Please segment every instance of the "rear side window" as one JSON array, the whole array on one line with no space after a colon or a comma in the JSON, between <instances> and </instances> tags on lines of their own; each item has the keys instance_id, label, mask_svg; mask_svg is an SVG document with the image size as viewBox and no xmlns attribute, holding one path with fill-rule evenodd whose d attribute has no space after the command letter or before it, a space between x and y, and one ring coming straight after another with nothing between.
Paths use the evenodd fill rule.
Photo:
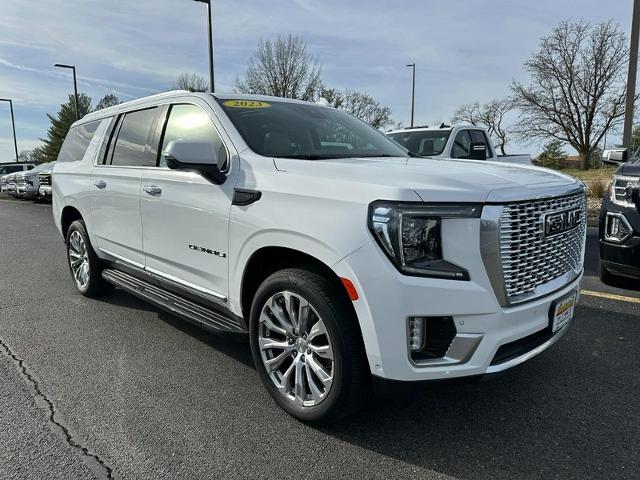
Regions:
<instances>
[{"instance_id":1,"label":"rear side window","mask_svg":"<svg viewBox=\"0 0 640 480\"><path fill-rule=\"evenodd\" d=\"M227 151L208 114L198 106L189 104L176 104L171 106L168 119L163 137L160 153L160 166L166 166L166 162L162 154L165 150L170 142L176 140L184 140L213 143L218 155L218 165L222 164L221 160L227 165Z\"/></svg>"},{"instance_id":2,"label":"rear side window","mask_svg":"<svg viewBox=\"0 0 640 480\"><path fill-rule=\"evenodd\" d=\"M73 162L82 160L93 137L101 121L95 121L71 128L66 137L58 156L57 161L60 162Z\"/></svg>"},{"instance_id":3,"label":"rear side window","mask_svg":"<svg viewBox=\"0 0 640 480\"><path fill-rule=\"evenodd\" d=\"M152 156L150 143L151 133L155 125L157 108L153 108L126 113L120 122L114 147L111 154L111 164L121 166L155 166L155 157Z\"/></svg>"},{"instance_id":4,"label":"rear side window","mask_svg":"<svg viewBox=\"0 0 640 480\"><path fill-rule=\"evenodd\" d=\"M486 154L488 158L492 157L492 151L490 146L491 144L484 131L480 130L470 130L470 134L472 142L481 142L485 143L487 147L486 150Z\"/></svg>"}]
</instances>

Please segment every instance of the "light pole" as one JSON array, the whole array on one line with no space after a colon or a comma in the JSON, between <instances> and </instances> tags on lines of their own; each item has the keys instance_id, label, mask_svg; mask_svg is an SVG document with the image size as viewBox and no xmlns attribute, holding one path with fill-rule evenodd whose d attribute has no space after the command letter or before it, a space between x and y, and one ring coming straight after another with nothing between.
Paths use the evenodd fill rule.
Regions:
<instances>
[{"instance_id":1,"label":"light pole","mask_svg":"<svg viewBox=\"0 0 640 480\"><path fill-rule=\"evenodd\" d=\"M55 64L55 67L62 68L72 69L73 73L74 93L75 108L76 116L76 120L80 119L79 115L78 104L78 95L77 88L76 73L76 69L74 65L59 64Z\"/></svg>"},{"instance_id":2,"label":"light pole","mask_svg":"<svg viewBox=\"0 0 640 480\"><path fill-rule=\"evenodd\" d=\"M4 101L9 103L10 107L11 116L12 124L13 135L15 154L16 162L18 162L18 152L16 136L15 122L13 108L11 99L0 98L0 101Z\"/></svg>"},{"instance_id":3,"label":"light pole","mask_svg":"<svg viewBox=\"0 0 640 480\"><path fill-rule=\"evenodd\" d=\"M210 92L215 92L214 83L214 71L213 48L213 43L212 20L212 0L194 0L195 2L207 4L208 22L208 40L209 62L209 78Z\"/></svg>"},{"instance_id":4,"label":"light pole","mask_svg":"<svg viewBox=\"0 0 640 480\"><path fill-rule=\"evenodd\" d=\"M623 141L623 145L627 148L632 149L631 140L633 128L634 107L636 84L636 76L637 72L640 25L640 0L634 0L630 49L627 85Z\"/></svg>"},{"instance_id":5,"label":"light pole","mask_svg":"<svg viewBox=\"0 0 640 480\"><path fill-rule=\"evenodd\" d=\"M413 63L409 64L405 65L408 67L412 67L412 92L411 113L411 122L410 126L413 127L414 125L414 118L415 96L415 69L416 65L417 64Z\"/></svg>"}]
</instances>

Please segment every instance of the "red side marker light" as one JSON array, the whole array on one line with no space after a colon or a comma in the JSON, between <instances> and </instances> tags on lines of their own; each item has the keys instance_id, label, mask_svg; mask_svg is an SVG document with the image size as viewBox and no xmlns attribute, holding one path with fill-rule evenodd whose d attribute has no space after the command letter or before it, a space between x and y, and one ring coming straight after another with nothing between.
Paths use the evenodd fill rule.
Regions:
<instances>
[{"instance_id":1,"label":"red side marker light","mask_svg":"<svg viewBox=\"0 0 640 480\"><path fill-rule=\"evenodd\" d=\"M350 280L346 278L340 277L340 279L346 290L348 294L351 301L355 301L359 299L359 296L357 291L354 285L353 284Z\"/></svg>"}]
</instances>

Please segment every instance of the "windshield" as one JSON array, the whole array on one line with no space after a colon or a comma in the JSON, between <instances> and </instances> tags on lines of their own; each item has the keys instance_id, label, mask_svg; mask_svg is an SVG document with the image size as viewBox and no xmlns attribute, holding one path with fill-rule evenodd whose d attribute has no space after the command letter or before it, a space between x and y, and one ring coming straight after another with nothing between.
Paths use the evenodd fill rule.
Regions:
<instances>
[{"instance_id":1,"label":"windshield","mask_svg":"<svg viewBox=\"0 0 640 480\"><path fill-rule=\"evenodd\" d=\"M4 175L6 174L18 172L23 170L23 166L21 165L9 165L7 166L0 166L0 175Z\"/></svg>"},{"instance_id":2,"label":"windshield","mask_svg":"<svg viewBox=\"0 0 640 480\"><path fill-rule=\"evenodd\" d=\"M413 153L422 156L436 156L442 154L449 138L451 130L442 130L412 131L406 131L388 134L388 136Z\"/></svg>"},{"instance_id":3,"label":"windshield","mask_svg":"<svg viewBox=\"0 0 640 480\"><path fill-rule=\"evenodd\" d=\"M220 104L252 151L264 156L315 160L320 159L362 157L406 157L407 153L384 135L361 121L337 109L318 105L273 101L239 100L217 100Z\"/></svg>"}]
</instances>

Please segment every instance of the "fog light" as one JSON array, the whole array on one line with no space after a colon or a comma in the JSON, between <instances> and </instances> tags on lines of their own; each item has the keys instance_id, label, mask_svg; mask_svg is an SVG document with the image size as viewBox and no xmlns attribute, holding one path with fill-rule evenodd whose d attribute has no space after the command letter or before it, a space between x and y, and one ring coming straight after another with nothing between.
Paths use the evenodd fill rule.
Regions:
<instances>
[{"instance_id":1,"label":"fog light","mask_svg":"<svg viewBox=\"0 0 640 480\"><path fill-rule=\"evenodd\" d=\"M632 236L633 230L626 218L623 214L615 213L607 213L606 218L604 237L606 241L617 243L622 243Z\"/></svg>"},{"instance_id":2,"label":"fog light","mask_svg":"<svg viewBox=\"0 0 640 480\"><path fill-rule=\"evenodd\" d=\"M419 351L423 348L425 339L425 319L422 317L412 317L409 319L409 323L408 342L410 351L415 352Z\"/></svg>"}]
</instances>

